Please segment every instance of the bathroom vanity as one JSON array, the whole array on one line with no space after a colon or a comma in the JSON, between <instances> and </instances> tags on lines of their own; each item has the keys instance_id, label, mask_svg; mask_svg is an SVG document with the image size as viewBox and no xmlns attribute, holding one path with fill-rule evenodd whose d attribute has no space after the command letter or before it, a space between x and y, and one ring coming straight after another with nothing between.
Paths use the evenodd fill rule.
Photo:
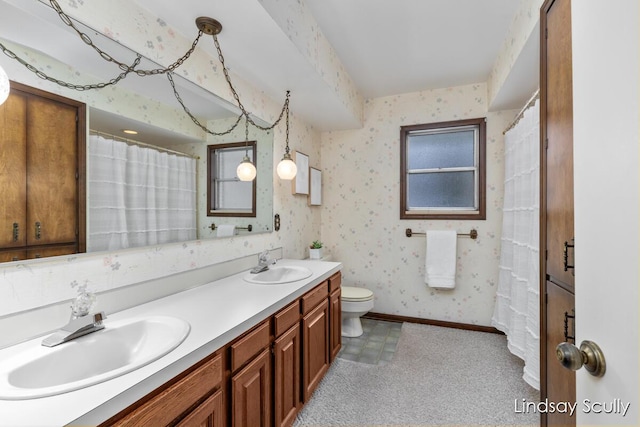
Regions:
<instances>
[{"instance_id":1,"label":"bathroom vanity","mask_svg":"<svg viewBox=\"0 0 640 427\"><path fill-rule=\"evenodd\" d=\"M304 403L309 399L340 348L340 307L341 263L281 259L276 266L304 267L312 272L308 278L287 283L269 284L248 283L244 278L246 271L111 315L105 322L105 330L109 330L109 324L132 318L147 318L155 316L168 316L184 320L190 324L190 332L181 344L164 356L131 372L91 386L47 397L22 400L0 400L3 425L141 425L278 426L291 424ZM0 360L14 357L34 342L30 341L0 350Z\"/></svg>"}]
</instances>

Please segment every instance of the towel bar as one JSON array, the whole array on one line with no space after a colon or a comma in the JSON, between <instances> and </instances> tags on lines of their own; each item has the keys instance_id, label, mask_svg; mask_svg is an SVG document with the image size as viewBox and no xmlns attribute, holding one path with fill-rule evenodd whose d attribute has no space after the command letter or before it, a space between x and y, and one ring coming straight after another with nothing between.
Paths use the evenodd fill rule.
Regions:
<instances>
[{"instance_id":1,"label":"towel bar","mask_svg":"<svg viewBox=\"0 0 640 427\"><path fill-rule=\"evenodd\" d=\"M471 229L469 233L458 233L457 236L460 237L469 237L474 240L478 238L478 233L476 229ZM411 237L414 235L425 235L428 233L424 232L413 232L411 228L406 228L405 233L406 237Z\"/></svg>"},{"instance_id":2,"label":"towel bar","mask_svg":"<svg viewBox=\"0 0 640 427\"><path fill-rule=\"evenodd\" d=\"M234 227L237 229L248 230L248 232L251 232L252 230L252 225L250 224L246 227ZM217 227L215 223L212 223L209 228L213 231L216 230Z\"/></svg>"}]
</instances>

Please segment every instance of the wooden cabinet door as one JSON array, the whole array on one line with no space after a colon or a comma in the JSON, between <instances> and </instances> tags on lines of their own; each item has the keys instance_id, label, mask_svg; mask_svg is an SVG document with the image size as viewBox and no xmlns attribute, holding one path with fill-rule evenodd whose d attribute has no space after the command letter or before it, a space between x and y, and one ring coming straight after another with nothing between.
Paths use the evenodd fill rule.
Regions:
<instances>
[{"instance_id":1,"label":"wooden cabinet door","mask_svg":"<svg viewBox=\"0 0 640 427\"><path fill-rule=\"evenodd\" d=\"M576 377L575 372L564 368L556 358L556 346L563 342L575 343L575 340L567 339L564 334L565 322L565 315L573 316L574 310L574 295L553 283L547 281L547 289L548 301L546 313L546 320L547 326L545 359L547 360L546 379L546 396L550 402L576 402ZM566 426L575 425L575 413L572 418L567 413L546 413L547 425L559 425ZM571 317L567 318L568 335L575 337L575 323Z\"/></svg>"},{"instance_id":2,"label":"wooden cabinet door","mask_svg":"<svg viewBox=\"0 0 640 427\"><path fill-rule=\"evenodd\" d=\"M0 203L0 248L26 246L26 196L27 192L26 179L26 119L27 97L19 92L12 91L4 104L0 105L0 184L2 199Z\"/></svg>"},{"instance_id":3,"label":"wooden cabinet door","mask_svg":"<svg viewBox=\"0 0 640 427\"><path fill-rule=\"evenodd\" d=\"M573 261L574 243L573 124L571 12L571 0L546 0L541 9L541 177L541 237L540 241L541 267L541 335L540 339L541 361L541 399L556 402L575 402L575 374L562 367L556 357L556 346L567 339L564 332L565 312L572 313L574 304L574 265ZM575 425L575 419L556 413L542 413L542 425ZM573 326L575 319L568 319Z\"/></svg>"},{"instance_id":4,"label":"wooden cabinet door","mask_svg":"<svg viewBox=\"0 0 640 427\"><path fill-rule=\"evenodd\" d=\"M225 424L223 391L219 390L201 404L175 426L177 427L223 427Z\"/></svg>"},{"instance_id":5,"label":"wooden cabinet door","mask_svg":"<svg viewBox=\"0 0 640 427\"><path fill-rule=\"evenodd\" d=\"M328 370L329 363L329 310L328 299L325 297L319 304L304 317L302 322L303 336L303 401L307 402L320 381Z\"/></svg>"},{"instance_id":6,"label":"wooden cabinet door","mask_svg":"<svg viewBox=\"0 0 640 427\"><path fill-rule=\"evenodd\" d=\"M232 425L235 427L267 427L272 425L271 416L271 366L270 349L266 349L244 368L232 377L231 385L232 401Z\"/></svg>"},{"instance_id":7,"label":"wooden cabinet door","mask_svg":"<svg viewBox=\"0 0 640 427\"><path fill-rule=\"evenodd\" d=\"M27 125L27 190L28 194L27 213L27 245L37 245L70 242L76 241L78 203L77 180L78 165L77 122L77 108L40 97L30 97L27 107L28 120Z\"/></svg>"},{"instance_id":8,"label":"wooden cabinet door","mask_svg":"<svg viewBox=\"0 0 640 427\"><path fill-rule=\"evenodd\" d=\"M574 286L573 268L564 268L573 265L573 248L569 247L565 250L565 245L573 245L574 232L573 133L571 15L570 0L554 0L547 8L544 31L545 35L543 69L544 80L543 87L542 133L544 151L543 162L545 173L544 197L545 201L546 251L546 278L572 291Z\"/></svg>"},{"instance_id":9,"label":"wooden cabinet door","mask_svg":"<svg viewBox=\"0 0 640 427\"><path fill-rule=\"evenodd\" d=\"M329 301L330 303L330 361L333 361L339 352L341 348L341 291L339 287L338 289L331 293Z\"/></svg>"},{"instance_id":10,"label":"wooden cabinet door","mask_svg":"<svg viewBox=\"0 0 640 427\"><path fill-rule=\"evenodd\" d=\"M301 406L301 382L300 357L301 353L300 332L300 324L298 322L274 341L274 401L275 423L275 427L291 426Z\"/></svg>"}]
</instances>

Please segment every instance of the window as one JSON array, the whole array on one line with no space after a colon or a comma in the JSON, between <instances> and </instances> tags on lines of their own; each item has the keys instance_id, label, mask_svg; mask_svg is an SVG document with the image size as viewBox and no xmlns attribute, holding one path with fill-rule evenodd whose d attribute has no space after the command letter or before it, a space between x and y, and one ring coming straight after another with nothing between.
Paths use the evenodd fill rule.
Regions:
<instances>
[{"instance_id":1,"label":"window","mask_svg":"<svg viewBox=\"0 0 640 427\"><path fill-rule=\"evenodd\" d=\"M485 219L485 146L486 124L484 118L408 126L402 126L400 133L401 159L401 205L400 219Z\"/></svg>"},{"instance_id":2,"label":"window","mask_svg":"<svg viewBox=\"0 0 640 427\"><path fill-rule=\"evenodd\" d=\"M252 181L240 181L236 173L237 166L241 163L245 154L247 142L229 143L208 146L208 203L207 216L256 217L256 178ZM256 150L256 141L248 141L248 156L255 166Z\"/></svg>"}]
</instances>

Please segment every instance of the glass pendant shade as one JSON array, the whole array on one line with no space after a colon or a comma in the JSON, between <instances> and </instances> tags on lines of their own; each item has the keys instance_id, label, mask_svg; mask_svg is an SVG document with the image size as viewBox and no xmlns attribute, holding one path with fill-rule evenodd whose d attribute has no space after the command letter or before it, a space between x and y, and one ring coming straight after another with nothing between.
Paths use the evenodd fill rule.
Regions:
<instances>
[{"instance_id":1,"label":"glass pendant shade","mask_svg":"<svg viewBox=\"0 0 640 427\"><path fill-rule=\"evenodd\" d=\"M287 180L291 180L296 176L297 172L297 167L291 158L290 154L286 153L280 162L277 167L277 173L280 179Z\"/></svg>"},{"instance_id":2,"label":"glass pendant shade","mask_svg":"<svg viewBox=\"0 0 640 427\"><path fill-rule=\"evenodd\" d=\"M4 103L8 97L9 96L10 88L9 78L3 68L0 65L0 105Z\"/></svg>"},{"instance_id":3,"label":"glass pendant shade","mask_svg":"<svg viewBox=\"0 0 640 427\"><path fill-rule=\"evenodd\" d=\"M238 178L242 181L252 181L256 176L257 172L255 167L248 157L249 156L245 156L242 161L238 166L236 170Z\"/></svg>"}]
</instances>

